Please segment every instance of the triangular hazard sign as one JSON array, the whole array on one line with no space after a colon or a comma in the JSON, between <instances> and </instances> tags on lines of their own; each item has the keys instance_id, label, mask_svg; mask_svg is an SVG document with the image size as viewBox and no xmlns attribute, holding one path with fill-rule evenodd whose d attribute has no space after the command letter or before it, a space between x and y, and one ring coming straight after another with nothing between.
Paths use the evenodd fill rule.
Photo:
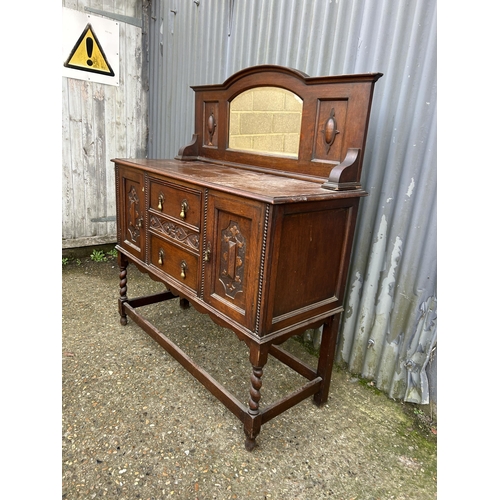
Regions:
<instances>
[{"instance_id":1,"label":"triangular hazard sign","mask_svg":"<svg viewBox=\"0 0 500 500\"><path fill-rule=\"evenodd\" d=\"M114 72L108 62L100 44L90 24L87 24L80 37L76 43L70 55L64 64L64 67L85 71L107 75L113 77Z\"/></svg>"}]
</instances>

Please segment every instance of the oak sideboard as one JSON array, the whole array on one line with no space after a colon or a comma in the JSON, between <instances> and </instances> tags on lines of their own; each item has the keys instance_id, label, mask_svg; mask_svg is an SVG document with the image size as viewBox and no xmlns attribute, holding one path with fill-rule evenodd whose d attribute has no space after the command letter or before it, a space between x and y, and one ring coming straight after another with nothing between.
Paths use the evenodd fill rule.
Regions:
<instances>
[{"instance_id":1,"label":"oak sideboard","mask_svg":"<svg viewBox=\"0 0 500 500\"><path fill-rule=\"evenodd\" d=\"M310 396L318 406L327 401L359 202L367 194L360 181L374 85L381 73L315 77L285 67L266 65L243 69L220 84L193 87L195 102L195 129L192 140L172 159L115 159L117 216L117 246L120 275L119 312L123 326L130 317L243 422L246 449L253 450L262 425ZM140 313L140 306L177 298L181 307L193 307L233 333L249 347L249 400L243 403L175 344ZM262 407L260 403L263 373L270 354L304 377L304 385L278 401ZM317 366L312 368L279 346L292 336L323 326ZM134 298L127 297L127 268L130 263L166 287L163 293Z\"/></svg>"}]
</instances>

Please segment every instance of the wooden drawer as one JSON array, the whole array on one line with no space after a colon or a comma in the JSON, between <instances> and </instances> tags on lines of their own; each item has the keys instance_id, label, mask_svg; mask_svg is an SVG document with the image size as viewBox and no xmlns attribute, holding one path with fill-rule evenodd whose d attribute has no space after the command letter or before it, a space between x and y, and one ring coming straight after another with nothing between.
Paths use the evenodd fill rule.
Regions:
<instances>
[{"instance_id":1,"label":"wooden drawer","mask_svg":"<svg viewBox=\"0 0 500 500\"><path fill-rule=\"evenodd\" d=\"M199 229L201 216L201 192L187 187L174 185L160 180L156 180L152 179L150 191L150 206L149 208L164 215Z\"/></svg>"},{"instance_id":2,"label":"wooden drawer","mask_svg":"<svg viewBox=\"0 0 500 500\"><path fill-rule=\"evenodd\" d=\"M170 277L193 290L196 291L198 282L198 257L160 238L153 234L150 234L151 242L150 249L150 259L151 265L167 274Z\"/></svg>"}]
</instances>

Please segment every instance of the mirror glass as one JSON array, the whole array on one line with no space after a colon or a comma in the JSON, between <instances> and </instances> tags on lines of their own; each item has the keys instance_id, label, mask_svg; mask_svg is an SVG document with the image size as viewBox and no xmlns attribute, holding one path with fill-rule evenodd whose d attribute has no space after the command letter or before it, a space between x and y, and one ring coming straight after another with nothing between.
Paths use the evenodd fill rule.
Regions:
<instances>
[{"instance_id":1,"label":"mirror glass","mask_svg":"<svg viewBox=\"0 0 500 500\"><path fill-rule=\"evenodd\" d=\"M303 100L295 94L287 90L276 87L258 87L243 92L233 99L230 105L229 149L258 153L269 153L282 156L297 158L298 154Z\"/></svg>"}]
</instances>

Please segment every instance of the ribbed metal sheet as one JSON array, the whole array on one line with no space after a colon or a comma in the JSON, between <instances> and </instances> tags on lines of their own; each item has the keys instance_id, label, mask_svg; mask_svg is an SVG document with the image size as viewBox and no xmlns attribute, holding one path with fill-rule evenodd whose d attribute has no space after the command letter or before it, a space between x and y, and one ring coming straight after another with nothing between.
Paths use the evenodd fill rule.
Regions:
<instances>
[{"instance_id":1,"label":"ribbed metal sheet","mask_svg":"<svg viewBox=\"0 0 500 500\"><path fill-rule=\"evenodd\" d=\"M361 0L198 0L153 0L150 33L150 130L149 157L174 157L179 148L190 140L194 125L194 96L190 85L221 83L239 69L259 64L275 64L297 68L312 76L373 72L383 72L384 76L376 85L364 164L362 184L371 195L362 201L357 228L337 360L354 373L376 381L377 387L393 397L419 403L430 402L426 368L436 346L436 80L436 0L383 1Z\"/></svg>"}]
</instances>

